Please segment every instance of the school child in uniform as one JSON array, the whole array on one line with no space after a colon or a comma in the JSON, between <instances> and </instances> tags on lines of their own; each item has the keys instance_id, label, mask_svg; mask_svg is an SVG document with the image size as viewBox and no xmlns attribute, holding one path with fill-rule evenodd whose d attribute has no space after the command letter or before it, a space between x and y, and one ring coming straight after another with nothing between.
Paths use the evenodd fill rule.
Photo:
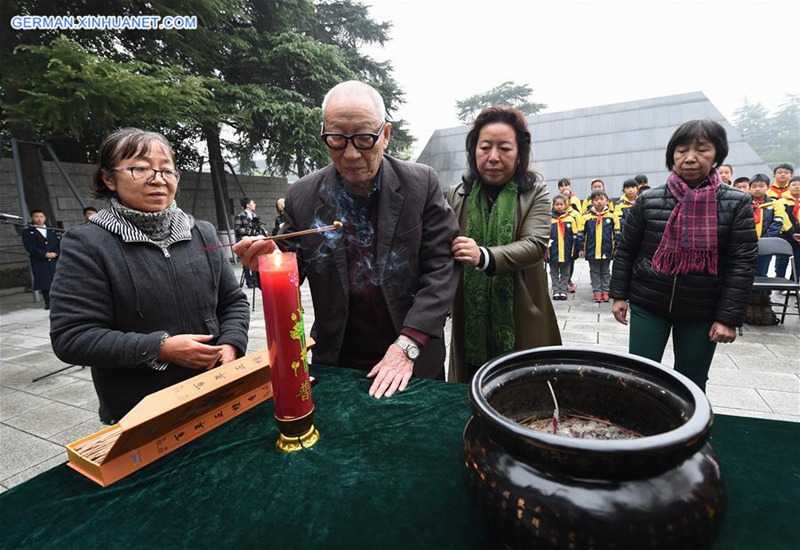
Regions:
<instances>
[{"instance_id":1,"label":"school child in uniform","mask_svg":"<svg viewBox=\"0 0 800 550\"><path fill-rule=\"evenodd\" d=\"M751 178L749 190L751 196L756 233L759 238L778 236L783 228L783 207L774 198L766 196L770 180L765 174L756 174ZM753 290L748 298L748 302L745 319L745 323L757 325L772 325L777 324L778 320L772 309L769 291L759 291ZM759 256L756 270L756 277L762 277L767 276L772 256Z\"/></svg>"},{"instance_id":2,"label":"school child in uniform","mask_svg":"<svg viewBox=\"0 0 800 550\"><path fill-rule=\"evenodd\" d=\"M735 179L733 183L733 187L742 191L749 194L750 180L747 176L743 176Z\"/></svg>"},{"instance_id":3,"label":"school child in uniform","mask_svg":"<svg viewBox=\"0 0 800 550\"><path fill-rule=\"evenodd\" d=\"M589 197L582 202L581 212L584 216L591 209L592 205L591 193L594 193L594 191L605 191L605 187L604 182L600 179L595 179L590 183L591 192ZM615 212L615 205L613 201L606 195L607 199L607 205L611 213Z\"/></svg>"},{"instance_id":4,"label":"school child in uniform","mask_svg":"<svg viewBox=\"0 0 800 550\"><path fill-rule=\"evenodd\" d=\"M800 276L800 176L794 176L789 183L789 195L780 200L785 212L785 217L784 230L782 236L788 240L792 246L793 251L794 269L794 281Z\"/></svg>"},{"instance_id":5,"label":"school child in uniform","mask_svg":"<svg viewBox=\"0 0 800 550\"><path fill-rule=\"evenodd\" d=\"M794 168L791 164L785 163L781 163L773 169L774 179L766 192L768 197L772 197L779 201L784 198L789 198L791 194L789 186L790 181L794 173ZM785 278L788 264L789 257L784 256L777 256L775 264L775 277Z\"/></svg>"},{"instance_id":6,"label":"school child in uniform","mask_svg":"<svg viewBox=\"0 0 800 550\"><path fill-rule=\"evenodd\" d=\"M567 178L561 178L557 183L559 192L568 198L570 207L578 225L580 225L583 211L582 206L582 202L571 189L571 181ZM576 286L572 280L572 276L574 272L574 257L570 261L570 267L568 285L568 293L576 293Z\"/></svg>"},{"instance_id":7,"label":"school child in uniform","mask_svg":"<svg viewBox=\"0 0 800 550\"><path fill-rule=\"evenodd\" d=\"M750 187L756 232L759 238L766 237L778 237L783 229L785 215L783 205L774 198L766 196L770 180L765 174L757 174L751 179ZM766 277L772 256L761 256L758 260L756 277Z\"/></svg>"},{"instance_id":8,"label":"school child in uniform","mask_svg":"<svg viewBox=\"0 0 800 550\"><path fill-rule=\"evenodd\" d=\"M775 167L773 172L775 180L767 184L769 185L767 192L767 196L777 199L785 198L790 195L789 184L790 180L793 176L794 168L791 164L783 163Z\"/></svg>"},{"instance_id":9,"label":"school child in uniform","mask_svg":"<svg viewBox=\"0 0 800 550\"><path fill-rule=\"evenodd\" d=\"M638 194L639 186L635 179L628 179L623 182L623 195L617 204L616 212L620 220L620 227L623 227L630 207L633 206Z\"/></svg>"},{"instance_id":10,"label":"school child in uniform","mask_svg":"<svg viewBox=\"0 0 800 550\"><path fill-rule=\"evenodd\" d=\"M550 272L552 284L552 300L567 300L568 285L570 274L570 264L574 261L575 239L579 229L578 216L568 204L568 199L565 195L559 194L553 198L551 216L550 244L546 254L550 267Z\"/></svg>"},{"instance_id":11,"label":"school child in uniform","mask_svg":"<svg viewBox=\"0 0 800 550\"><path fill-rule=\"evenodd\" d=\"M567 178L562 178L557 182L558 192L566 197L571 208L575 210L576 213L581 214L582 202L571 190L571 181Z\"/></svg>"},{"instance_id":12,"label":"school child in uniform","mask_svg":"<svg viewBox=\"0 0 800 550\"><path fill-rule=\"evenodd\" d=\"M620 238L620 224L617 216L608 208L608 197L604 190L595 190L590 197L592 206L582 220L582 230L578 233L577 244L579 257L585 257L590 266L590 277L593 290L594 302L610 302L609 293L610 281L611 277L610 264Z\"/></svg>"}]
</instances>

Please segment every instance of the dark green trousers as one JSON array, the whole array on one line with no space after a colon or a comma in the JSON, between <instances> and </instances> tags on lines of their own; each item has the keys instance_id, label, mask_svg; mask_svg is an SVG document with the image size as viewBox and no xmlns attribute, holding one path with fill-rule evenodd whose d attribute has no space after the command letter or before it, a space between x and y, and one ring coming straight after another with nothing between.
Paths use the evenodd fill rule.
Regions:
<instances>
[{"instance_id":1,"label":"dark green trousers","mask_svg":"<svg viewBox=\"0 0 800 550\"><path fill-rule=\"evenodd\" d=\"M674 369L688 377L705 392L708 373L716 348L716 343L710 341L708 336L713 319L685 321L687 320L674 321L665 315L659 314L645 308L630 304L630 314L629 352L655 361L660 363L671 331L672 333L675 360Z\"/></svg>"}]
</instances>

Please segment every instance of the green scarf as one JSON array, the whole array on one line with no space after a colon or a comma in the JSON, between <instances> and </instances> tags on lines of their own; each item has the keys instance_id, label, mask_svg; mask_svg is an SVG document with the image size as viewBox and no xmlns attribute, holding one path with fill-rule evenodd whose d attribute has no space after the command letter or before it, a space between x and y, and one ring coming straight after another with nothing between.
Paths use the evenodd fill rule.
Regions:
<instances>
[{"instance_id":1,"label":"green scarf","mask_svg":"<svg viewBox=\"0 0 800 550\"><path fill-rule=\"evenodd\" d=\"M512 350L515 342L515 330L513 314L513 300L514 286L512 273L490 276L470 265L464 268L464 297L466 349L467 364L480 366L490 359ZM498 196L493 208L489 211L487 199L482 182L476 181L468 198L468 212L466 236L475 240L478 245L488 247L508 245L514 240L513 230L518 186L513 180L505 184Z\"/></svg>"}]
</instances>

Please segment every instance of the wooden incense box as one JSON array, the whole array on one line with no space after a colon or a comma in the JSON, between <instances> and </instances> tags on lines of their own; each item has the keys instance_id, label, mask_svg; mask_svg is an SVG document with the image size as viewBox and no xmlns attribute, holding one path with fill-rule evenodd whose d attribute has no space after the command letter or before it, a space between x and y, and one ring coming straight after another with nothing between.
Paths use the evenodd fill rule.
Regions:
<instances>
[{"instance_id":1,"label":"wooden incense box","mask_svg":"<svg viewBox=\"0 0 800 550\"><path fill-rule=\"evenodd\" d=\"M102 486L107 486L151 463L189 442L272 397L273 391L270 379L267 350L264 349L196 376L147 396L115 425L67 445L68 465Z\"/></svg>"}]
</instances>

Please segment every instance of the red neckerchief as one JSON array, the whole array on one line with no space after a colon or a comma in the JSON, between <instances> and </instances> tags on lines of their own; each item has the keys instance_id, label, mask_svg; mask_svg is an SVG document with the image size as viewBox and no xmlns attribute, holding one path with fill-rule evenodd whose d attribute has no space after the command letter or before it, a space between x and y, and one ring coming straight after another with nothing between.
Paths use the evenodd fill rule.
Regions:
<instances>
[{"instance_id":1,"label":"red neckerchief","mask_svg":"<svg viewBox=\"0 0 800 550\"><path fill-rule=\"evenodd\" d=\"M565 227L562 221L562 217L563 218L569 214L568 212L564 212L564 213L558 215L556 218L558 228L558 232L562 240L564 238L565 234Z\"/></svg>"},{"instance_id":2,"label":"red neckerchief","mask_svg":"<svg viewBox=\"0 0 800 550\"><path fill-rule=\"evenodd\" d=\"M602 212L598 213L594 207L593 208L594 211L597 216L596 224L598 228L601 226L603 219L604 215L609 212L609 210L607 206L606 206Z\"/></svg>"},{"instance_id":3,"label":"red neckerchief","mask_svg":"<svg viewBox=\"0 0 800 550\"><path fill-rule=\"evenodd\" d=\"M792 211L793 216L796 223L800 221L800 198L795 198L791 196L787 199L794 202L794 205Z\"/></svg>"},{"instance_id":4,"label":"red neckerchief","mask_svg":"<svg viewBox=\"0 0 800 550\"><path fill-rule=\"evenodd\" d=\"M762 208L764 204L764 198L758 203L754 198L752 204L755 223L757 225L761 223L762 215Z\"/></svg>"},{"instance_id":5,"label":"red neckerchief","mask_svg":"<svg viewBox=\"0 0 800 550\"><path fill-rule=\"evenodd\" d=\"M783 192L787 190L788 188L788 183L786 186L782 187L777 187L774 182L770 185L769 189L774 191L777 195L779 199L780 198Z\"/></svg>"}]
</instances>

